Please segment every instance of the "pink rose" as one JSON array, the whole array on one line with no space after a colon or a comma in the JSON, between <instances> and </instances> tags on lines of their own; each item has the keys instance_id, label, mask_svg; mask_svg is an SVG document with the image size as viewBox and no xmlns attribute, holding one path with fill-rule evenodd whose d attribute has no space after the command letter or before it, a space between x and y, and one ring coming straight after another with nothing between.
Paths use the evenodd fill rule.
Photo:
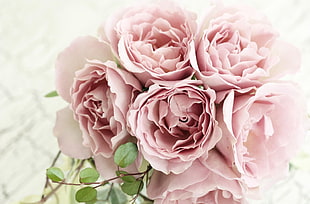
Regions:
<instances>
[{"instance_id":1,"label":"pink rose","mask_svg":"<svg viewBox=\"0 0 310 204\"><path fill-rule=\"evenodd\" d=\"M129 111L127 120L132 133L138 140L137 142L139 150L152 167L157 170L167 174L171 172L178 174L190 167L193 161L215 146L216 142L220 139L220 135L215 118L215 92L210 89L204 90L198 87L201 83L191 80L176 82L168 82L164 85L153 84L148 91L143 93L138 96Z\"/></svg>"},{"instance_id":2,"label":"pink rose","mask_svg":"<svg viewBox=\"0 0 310 204\"><path fill-rule=\"evenodd\" d=\"M155 200L154 204L234 204L245 203L244 189L241 183L236 179L237 175L229 168L216 150L212 150L210 153L210 159L204 162L197 160L195 160L190 168L180 174L172 174L166 175L160 172L155 171L150 180L150 183L147 188L147 193L150 198ZM206 162L211 162L214 167L220 167L222 175L215 171L205 166Z\"/></svg>"},{"instance_id":3,"label":"pink rose","mask_svg":"<svg viewBox=\"0 0 310 204\"><path fill-rule=\"evenodd\" d=\"M69 106L57 113L57 118L54 130L54 133L58 140L61 151L71 157L83 159L94 156L97 166L108 166L112 169L116 169L116 165L112 166L113 161L112 154L119 145L131 139L127 130L126 117L128 109L134 98L141 90L141 86L138 80L129 73L122 69L118 68L115 62L109 61L109 59L113 58L108 45L92 37L83 37L76 40L59 55L56 66L56 84L57 90L63 98L69 102ZM109 168L106 168L105 175Z\"/></svg>"},{"instance_id":4,"label":"pink rose","mask_svg":"<svg viewBox=\"0 0 310 204\"><path fill-rule=\"evenodd\" d=\"M278 34L264 16L252 8L236 7L226 7L222 5L217 5L208 11L206 17L202 23L196 43L196 53L192 53L191 60L192 64L198 70L197 78L203 80L205 84L217 91L224 91L232 89L241 89L254 86L258 87L264 82L274 79L289 73L294 73L299 68L300 62L300 53L294 46L282 41L278 38Z\"/></svg>"},{"instance_id":5,"label":"pink rose","mask_svg":"<svg viewBox=\"0 0 310 204\"><path fill-rule=\"evenodd\" d=\"M116 62L108 61L104 63L95 61L91 61L82 69L77 71L71 91L71 107L75 115L76 120L79 121L80 127L83 133L84 143L85 145L90 147L94 155L101 154L106 157L111 157L114 150L117 147L128 140L129 135L127 131L126 120L126 116L128 109L134 98L141 90L141 86L137 80L129 73L117 67Z\"/></svg>"},{"instance_id":6,"label":"pink rose","mask_svg":"<svg viewBox=\"0 0 310 204\"><path fill-rule=\"evenodd\" d=\"M297 150L306 131L306 112L301 93L294 85L287 83L267 83L256 90L256 93L251 92L247 94L238 95L235 91L230 91L222 106L218 110L217 118L220 126L223 132L223 138L217 143L217 148L226 158L230 166L240 173L240 177L249 187L268 186L269 181L271 183L288 173L289 161Z\"/></svg>"},{"instance_id":7,"label":"pink rose","mask_svg":"<svg viewBox=\"0 0 310 204\"><path fill-rule=\"evenodd\" d=\"M195 14L189 12L179 7L175 4L169 1L161 1L157 4L150 4L141 6L131 7L119 13L119 14L108 20L101 34L103 39L107 38L114 50L124 68L136 75L143 84L150 82L149 79L172 80L179 80L191 77L193 70L189 62L189 58L190 44L193 44L193 39L196 32L196 18Z\"/></svg>"}]
</instances>

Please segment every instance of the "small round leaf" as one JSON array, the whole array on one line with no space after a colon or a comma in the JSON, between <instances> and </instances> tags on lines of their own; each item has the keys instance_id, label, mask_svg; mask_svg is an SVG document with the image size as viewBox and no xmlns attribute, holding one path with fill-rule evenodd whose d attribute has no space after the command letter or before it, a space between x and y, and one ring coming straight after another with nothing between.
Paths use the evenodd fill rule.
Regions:
<instances>
[{"instance_id":1,"label":"small round leaf","mask_svg":"<svg viewBox=\"0 0 310 204\"><path fill-rule=\"evenodd\" d=\"M122 170L118 171L115 172L117 176L119 176L124 175L129 173L125 171L120 171Z\"/></svg>"},{"instance_id":2,"label":"small round leaf","mask_svg":"<svg viewBox=\"0 0 310 204\"><path fill-rule=\"evenodd\" d=\"M123 192L131 196L134 195L138 194L142 189L144 184L142 180L137 180L134 182L123 182L125 183L121 184L121 188Z\"/></svg>"},{"instance_id":3,"label":"small round leaf","mask_svg":"<svg viewBox=\"0 0 310 204\"><path fill-rule=\"evenodd\" d=\"M114 162L119 166L122 168L124 168L128 166L134 162L137 156L138 152L137 145L131 142L129 142L125 144L119 146L115 152L114 157Z\"/></svg>"},{"instance_id":4,"label":"small round leaf","mask_svg":"<svg viewBox=\"0 0 310 204\"><path fill-rule=\"evenodd\" d=\"M116 171L116 175L120 177L120 179L124 181L125 182L135 182L136 180L136 178L134 176L130 175L125 175L129 173L125 171Z\"/></svg>"},{"instance_id":5,"label":"small round leaf","mask_svg":"<svg viewBox=\"0 0 310 204\"><path fill-rule=\"evenodd\" d=\"M81 202L89 202L94 201L97 197L97 190L91 187L85 187L80 189L76 192L75 197L76 201Z\"/></svg>"},{"instance_id":6,"label":"small round leaf","mask_svg":"<svg viewBox=\"0 0 310 204\"><path fill-rule=\"evenodd\" d=\"M80 182L83 183L89 183L96 182L99 177L99 174L97 170L93 168L85 168L87 169L83 169L80 173Z\"/></svg>"},{"instance_id":7,"label":"small round leaf","mask_svg":"<svg viewBox=\"0 0 310 204\"><path fill-rule=\"evenodd\" d=\"M64 174L62 170L60 168L56 167L50 167L52 168L48 168L46 174L48 178L55 182L58 182L64 180Z\"/></svg>"}]
</instances>

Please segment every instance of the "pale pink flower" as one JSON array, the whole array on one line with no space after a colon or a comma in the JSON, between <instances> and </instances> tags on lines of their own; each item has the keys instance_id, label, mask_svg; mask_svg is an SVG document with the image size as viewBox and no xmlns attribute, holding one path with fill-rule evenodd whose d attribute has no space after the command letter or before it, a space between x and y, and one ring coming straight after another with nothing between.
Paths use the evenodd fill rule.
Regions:
<instances>
[{"instance_id":1,"label":"pale pink flower","mask_svg":"<svg viewBox=\"0 0 310 204\"><path fill-rule=\"evenodd\" d=\"M108 45L92 37L81 37L76 40L58 56L56 67L56 84L57 92L69 103L68 107L58 112L56 122L54 129L54 133L58 140L59 146L62 152L73 158L85 159L94 156L95 161L98 169L102 169L103 166L110 167L103 170L105 176L110 176L117 168L116 164L113 165L113 154L117 147L121 144L131 140L131 137L127 130L126 117L129 106L142 88L138 80L132 75L126 71L117 67L116 63L109 60L114 58Z\"/></svg>"},{"instance_id":2,"label":"pale pink flower","mask_svg":"<svg viewBox=\"0 0 310 204\"><path fill-rule=\"evenodd\" d=\"M129 137L126 125L126 116L128 109L134 98L141 90L141 86L138 81L129 73L117 67L115 63L110 60L104 63L93 61L86 64L83 69L77 71L71 91L71 107L83 133L84 143L87 146L91 147L92 152L96 155L99 153L106 157L111 157L114 151L119 145L128 141Z\"/></svg>"},{"instance_id":3,"label":"pale pink flower","mask_svg":"<svg viewBox=\"0 0 310 204\"><path fill-rule=\"evenodd\" d=\"M164 85L154 84L150 86L148 91L140 94L136 99L129 111L127 121L133 135L137 138L137 142L139 150L144 157L151 165L155 169L167 174L171 172L178 174L184 171L191 166L192 162L203 154L207 154L207 151L213 148L221 136L215 120L215 95L214 91L210 89L204 90L199 87L200 81L186 80L178 82L168 82Z\"/></svg>"},{"instance_id":4,"label":"pale pink flower","mask_svg":"<svg viewBox=\"0 0 310 204\"><path fill-rule=\"evenodd\" d=\"M218 92L233 89L242 89L250 87L258 87L267 81L276 79L286 74L296 72L300 65L300 54L297 48L279 39L279 36L266 17L256 11L255 9L246 7L229 7L219 4L208 10L205 18L201 24L200 30L196 42L196 52L191 54L191 61L197 72L197 78L203 80L205 84ZM224 98L221 96L220 100Z\"/></svg>"},{"instance_id":5,"label":"pale pink flower","mask_svg":"<svg viewBox=\"0 0 310 204\"><path fill-rule=\"evenodd\" d=\"M229 92L222 106L218 109L217 116L218 121L223 133L222 139L217 144L217 148L226 158L230 166L240 173L242 180L250 187L268 186L268 183L272 183L288 173L289 161L294 155L298 149L304 136L306 129L306 121L307 123L305 105L300 90L292 84L286 83L267 83L256 90L256 92L245 93L240 95L235 91Z\"/></svg>"},{"instance_id":6,"label":"pale pink flower","mask_svg":"<svg viewBox=\"0 0 310 204\"><path fill-rule=\"evenodd\" d=\"M100 32L103 40L107 40L110 43L124 68L136 75L143 84L148 84L152 82L148 79L173 80L178 80L187 78L192 76L193 70L189 62L189 55L190 47L193 47L193 40L196 33L196 15L181 8L170 1L160 1L159 3L136 6L125 9L118 14L109 19Z\"/></svg>"}]
</instances>

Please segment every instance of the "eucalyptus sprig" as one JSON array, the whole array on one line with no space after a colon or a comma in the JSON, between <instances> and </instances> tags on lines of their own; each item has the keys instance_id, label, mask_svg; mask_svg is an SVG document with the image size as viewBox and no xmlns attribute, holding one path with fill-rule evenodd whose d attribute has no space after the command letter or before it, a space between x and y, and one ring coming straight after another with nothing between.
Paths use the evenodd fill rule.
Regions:
<instances>
[{"instance_id":1,"label":"eucalyptus sprig","mask_svg":"<svg viewBox=\"0 0 310 204\"><path fill-rule=\"evenodd\" d=\"M131 202L134 203L139 197L148 202L149 203L153 202L141 194L141 192L144 186L148 181L152 168L149 164L145 171L139 172L130 173L119 169L121 168L125 168L130 165L135 161L137 157L138 151L136 144L129 142L119 146L114 155L114 161L118 166L118 170L115 172L116 176L111 178L100 181L98 181L100 176L98 171L93 167L88 167L83 169L79 169L78 178L78 182L67 182L71 179L65 178L65 174L60 168L53 166L47 169L46 174L48 179L54 183L58 185L77 186L81 188L76 191L75 196L75 200L78 202L84 202L87 204L94 204L101 201L105 201L110 200L112 204L116 203L120 204L118 200L117 193L124 193L132 197ZM98 199L98 188L106 186L108 183L111 187L108 189L107 198L103 199ZM120 178L120 190L123 192L120 192L114 188L112 181L118 180Z\"/></svg>"}]
</instances>

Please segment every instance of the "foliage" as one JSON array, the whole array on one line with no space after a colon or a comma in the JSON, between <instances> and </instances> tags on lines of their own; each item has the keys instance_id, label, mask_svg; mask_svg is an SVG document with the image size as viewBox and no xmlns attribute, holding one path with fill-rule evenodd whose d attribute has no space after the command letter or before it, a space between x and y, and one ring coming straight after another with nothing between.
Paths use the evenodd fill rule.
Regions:
<instances>
[{"instance_id":1,"label":"foliage","mask_svg":"<svg viewBox=\"0 0 310 204\"><path fill-rule=\"evenodd\" d=\"M118 169L115 173L115 177L104 180L100 180L100 174L96 169L92 159L80 160L70 158L68 164L63 167L56 167L56 162L59 158L60 152L56 156L51 167L46 170L46 182L44 190L40 200L36 202L30 202L33 204L51 203L60 204L61 202L58 195L64 196L68 196L67 202L71 204L83 203L88 204L115 204L138 203L149 204L154 203L141 193L148 181L152 168L148 165L139 172L128 172L120 169L130 165L136 161L138 151L136 144L129 142L119 146L115 153L114 158L115 163L118 165ZM60 198L63 202L63 197Z\"/></svg>"}]
</instances>

